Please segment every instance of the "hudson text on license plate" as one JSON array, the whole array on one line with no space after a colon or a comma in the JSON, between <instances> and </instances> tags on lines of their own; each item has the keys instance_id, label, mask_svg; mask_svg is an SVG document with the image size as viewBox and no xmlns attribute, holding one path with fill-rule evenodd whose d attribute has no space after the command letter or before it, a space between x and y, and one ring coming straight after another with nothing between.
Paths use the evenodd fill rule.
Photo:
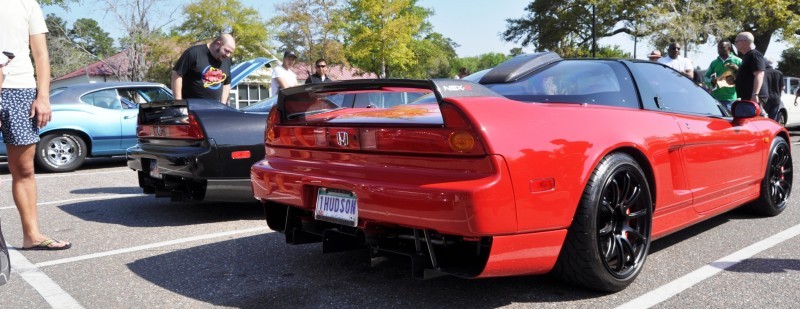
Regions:
<instances>
[{"instance_id":1,"label":"hudson text on license plate","mask_svg":"<svg viewBox=\"0 0 800 309\"><path fill-rule=\"evenodd\" d=\"M319 188L317 198L314 219L355 227L358 223L358 208L356 194L345 190L323 188Z\"/></svg>"}]
</instances>

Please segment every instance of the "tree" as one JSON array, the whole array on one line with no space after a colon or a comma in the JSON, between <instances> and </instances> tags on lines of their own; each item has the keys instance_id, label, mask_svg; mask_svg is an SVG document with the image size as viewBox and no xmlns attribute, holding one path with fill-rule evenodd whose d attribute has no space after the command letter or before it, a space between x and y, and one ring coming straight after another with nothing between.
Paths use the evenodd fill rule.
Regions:
<instances>
[{"instance_id":1,"label":"tree","mask_svg":"<svg viewBox=\"0 0 800 309\"><path fill-rule=\"evenodd\" d=\"M519 47L515 47L510 50L510 56L513 57L524 54L524 53L523 49Z\"/></svg>"},{"instance_id":2,"label":"tree","mask_svg":"<svg viewBox=\"0 0 800 309\"><path fill-rule=\"evenodd\" d=\"M511 58L511 56L504 55L501 53L487 53L476 56L470 57L464 57L456 59L454 67L458 68L462 67L467 68L468 72L475 73L482 70L492 68L507 60Z\"/></svg>"},{"instance_id":3,"label":"tree","mask_svg":"<svg viewBox=\"0 0 800 309\"><path fill-rule=\"evenodd\" d=\"M269 37L266 24L256 9L244 6L239 0L197 0L184 7L185 21L175 29L190 41L204 41L213 39L223 33L230 33L236 39L236 50L234 54L234 59L247 59L264 55L269 48L268 42Z\"/></svg>"},{"instance_id":4,"label":"tree","mask_svg":"<svg viewBox=\"0 0 800 309\"><path fill-rule=\"evenodd\" d=\"M158 15L163 7L162 3L168 3L167 1L161 0L101 0L108 12L114 15L125 33L125 37L120 40L120 44L125 53L127 60L127 70L122 70L115 66L109 66L121 80L140 81L144 81L152 64L151 60L148 57L148 41L162 29L167 24L157 25L151 25L151 19ZM167 23L172 19L171 14L166 19Z\"/></svg>"},{"instance_id":5,"label":"tree","mask_svg":"<svg viewBox=\"0 0 800 309\"><path fill-rule=\"evenodd\" d=\"M171 74L174 62L178 59L183 51L179 46L187 46L192 43L176 33L169 33L157 32L150 36L145 43L148 47L148 58L151 64L150 68L146 73L145 80L170 85L171 81Z\"/></svg>"},{"instance_id":6,"label":"tree","mask_svg":"<svg viewBox=\"0 0 800 309\"><path fill-rule=\"evenodd\" d=\"M761 53L766 53L773 36L777 34L778 38L794 44L800 43L800 3L796 0L722 0L715 3L726 10L727 14L722 16L728 16L731 22L738 26L729 30L726 35L717 36L717 39L729 39L732 43L737 31L748 31L753 33L755 46Z\"/></svg>"},{"instance_id":7,"label":"tree","mask_svg":"<svg viewBox=\"0 0 800 309\"><path fill-rule=\"evenodd\" d=\"M777 69L783 72L787 76L800 76L800 47L795 47L784 50L781 55L782 61L780 61Z\"/></svg>"},{"instance_id":8,"label":"tree","mask_svg":"<svg viewBox=\"0 0 800 309\"><path fill-rule=\"evenodd\" d=\"M275 36L276 40L282 44L281 48L293 50L297 52L300 61L310 64L320 58L324 58L330 63L348 64L344 51L342 40L344 32L344 12L339 7L337 0L298 0L276 5L277 16L268 22L278 28Z\"/></svg>"},{"instance_id":9,"label":"tree","mask_svg":"<svg viewBox=\"0 0 800 309\"><path fill-rule=\"evenodd\" d=\"M394 72L400 76L407 78L425 79L430 78L450 78L457 73L458 67L451 65L457 57L455 50L458 45L448 38L439 33L434 32L420 40L416 39L412 39L410 45L414 55L414 60L416 64L410 66L405 70Z\"/></svg>"},{"instance_id":10,"label":"tree","mask_svg":"<svg viewBox=\"0 0 800 309\"><path fill-rule=\"evenodd\" d=\"M620 0L603 1L583 0L550 1L544 0L534 0L526 7L527 15L518 19L506 19L508 27L502 35L506 41L520 42L524 46L534 45L536 51L550 50L563 54L584 47L591 49L591 45L600 38L611 35L619 22L635 20L640 17L640 10L646 6L644 0L631 0L624 3Z\"/></svg>"},{"instance_id":11,"label":"tree","mask_svg":"<svg viewBox=\"0 0 800 309\"><path fill-rule=\"evenodd\" d=\"M347 29L347 35L345 40L346 54L348 59L353 65L366 71L375 73L382 78L392 75L391 70L402 72L415 63L415 55L411 45L414 35L419 33L428 17L433 13L429 10L415 5L417 0L349 0L346 11Z\"/></svg>"},{"instance_id":12,"label":"tree","mask_svg":"<svg viewBox=\"0 0 800 309\"><path fill-rule=\"evenodd\" d=\"M106 32L99 27L98 22L92 19L82 18L75 21L72 28L69 32L68 35L71 41L98 58L105 58L118 52L113 47L113 39L110 37L108 32Z\"/></svg>"},{"instance_id":13,"label":"tree","mask_svg":"<svg viewBox=\"0 0 800 309\"><path fill-rule=\"evenodd\" d=\"M48 14L44 20L50 32L46 37L49 52L51 69L51 75L54 77L59 77L74 71L90 63L92 59L89 54L85 53L75 46L74 42L69 39L66 21L62 19L54 14Z\"/></svg>"},{"instance_id":14,"label":"tree","mask_svg":"<svg viewBox=\"0 0 800 309\"><path fill-rule=\"evenodd\" d=\"M710 0L670 0L662 2L658 5L647 7L648 16L654 16L645 21L643 27L649 29L651 43L655 46L664 47L673 42L677 42L683 45L684 56L687 56L689 51L697 46L705 44L717 37L723 37L736 30L736 24L732 20L719 17L728 15L728 9L718 5L718 1Z\"/></svg>"},{"instance_id":15,"label":"tree","mask_svg":"<svg viewBox=\"0 0 800 309\"><path fill-rule=\"evenodd\" d=\"M65 9L68 9L67 3L70 2L77 2L80 0L39 0L40 5L44 6L51 5L57 5Z\"/></svg>"}]
</instances>

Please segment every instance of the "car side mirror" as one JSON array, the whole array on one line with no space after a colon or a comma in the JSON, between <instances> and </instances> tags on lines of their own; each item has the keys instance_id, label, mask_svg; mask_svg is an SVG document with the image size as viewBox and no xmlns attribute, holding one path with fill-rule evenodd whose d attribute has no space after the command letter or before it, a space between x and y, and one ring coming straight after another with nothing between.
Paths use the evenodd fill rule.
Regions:
<instances>
[{"instance_id":1,"label":"car side mirror","mask_svg":"<svg viewBox=\"0 0 800 309\"><path fill-rule=\"evenodd\" d=\"M752 118L761 114L761 108L759 104L752 101L740 100L734 102L731 107L731 111L733 115L734 119Z\"/></svg>"}]
</instances>

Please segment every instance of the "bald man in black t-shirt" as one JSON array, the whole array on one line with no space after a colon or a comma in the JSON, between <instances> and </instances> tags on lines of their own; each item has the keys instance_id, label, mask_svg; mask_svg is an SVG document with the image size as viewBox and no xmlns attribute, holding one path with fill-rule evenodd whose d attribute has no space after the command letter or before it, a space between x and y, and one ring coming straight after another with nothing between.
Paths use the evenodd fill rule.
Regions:
<instances>
[{"instance_id":1,"label":"bald man in black t-shirt","mask_svg":"<svg viewBox=\"0 0 800 309\"><path fill-rule=\"evenodd\" d=\"M198 98L214 99L227 104L230 93L231 70L231 56L235 48L235 39L229 34L222 34L211 43L193 46L187 49L178 60L173 68L171 85L175 99Z\"/></svg>"}]
</instances>

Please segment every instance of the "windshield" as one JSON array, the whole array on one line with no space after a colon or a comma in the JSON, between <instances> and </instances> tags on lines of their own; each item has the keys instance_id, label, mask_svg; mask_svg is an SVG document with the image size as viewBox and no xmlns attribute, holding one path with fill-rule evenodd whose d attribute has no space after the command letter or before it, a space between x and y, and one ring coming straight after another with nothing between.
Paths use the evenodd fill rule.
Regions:
<instances>
[{"instance_id":1,"label":"windshield","mask_svg":"<svg viewBox=\"0 0 800 309\"><path fill-rule=\"evenodd\" d=\"M245 112L262 112L266 113L269 112L272 107L277 101L277 96L274 96L267 99L258 102L249 106L242 108L241 110Z\"/></svg>"}]
</instances>

